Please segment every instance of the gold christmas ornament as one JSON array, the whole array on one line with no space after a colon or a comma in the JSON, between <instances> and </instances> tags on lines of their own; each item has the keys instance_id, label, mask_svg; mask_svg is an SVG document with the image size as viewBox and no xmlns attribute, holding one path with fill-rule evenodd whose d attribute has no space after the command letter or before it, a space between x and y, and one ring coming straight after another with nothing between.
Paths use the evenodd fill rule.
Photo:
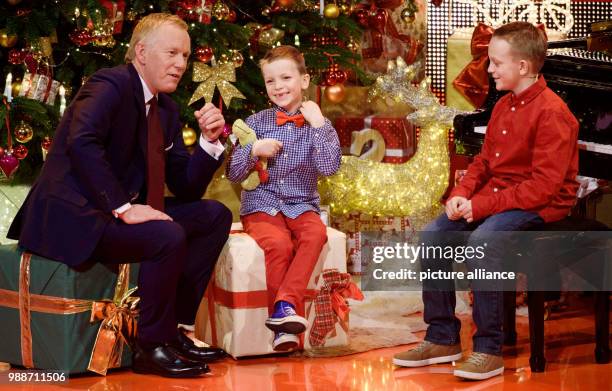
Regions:
<instances>
[{"instance_id":1,"label":"gold christmas ornament","mask_svg":"<svg viewBox=\"0 0 612 391\"><path fill-rule=\"evenodd\" d=\"M348 49L355 53L359 51L360 49L360 44L352 38L351 37L349 41L347 44L347 49Z\"/></svg>"},{"instance_id":2,"label":"gold christmas ornament","mask_svg":"<svg viewBox=\"0 0 612 391\"><path fill-rule=\"evenodd\" d=\"M129 21L135 21L138 15L136 11L132 10L129 10L126 14L126 20Z\"/></svg>"},{"instance_id":3,"label":"gold christmas ornament","mask_svg":"<svg viewBox=\"0 0 612 391\"><path fill-rule=\"evenodd\" d=\"M17 141L21 143L25 143L29 142L32 138L34 134L34 133L33 129L31 125L23 121L22 121L15 127L14 132L14 134Z\"/></svg>"},{"instance_id":4,"label":"gold christmas ornament","mask_svg":"<svg viewBox=\"0 0 612 391\"><path fill-rule=\"evenodd\" d=\"M50 37L41 37L33 40L30 44L30 48L33 53L40 56L49 57L52 55L52 50L51 41Z\"/></svg>"},{"instance_id":5,"label":"gold christmas ornament","mask_svg":"<svg viewBox=\"0 0 612 391\"><path fill-rule=\"evenodd\" d=\"M407 23L411 23L414 22L415 18L415 14L412 10L408 8L404 8L401 12L400 16L403 21Z\"/></svg>"},{"instance_id":6,"label":"gold christmas ornament","mask_svg":"<svg viewBox=\"0 0 612 391\"><path fill-rule=\"evenodd\" d=\"M340 9L336 4L332 3L328 4L324 7L324 15L326 18L333 19L337 18L340 14Z\"/></svg>"},{"instance_id":7,"label":"gold christmas ornament","mask_svg":"<svg viewBox=\"0 0 612 391\"><path fill-rule=\"evenodd\" d=\"M326 87L324 92L326 99L333 103L339 103L343 101L345 97L346 91L345 93L345 88L343 84L334 84L336 85L328 86Z\"/></svg>"},{"instance_id":8,"label":"gold christmas ornament","mask_svg":"<svg viewBox=\"0 0 612 391\"><path fill-rule=\"evenodd\" d=\"M338 6L341 13L345 15L350 15L352 11L352 8L350 4L346 3L343 3Z\"/></svg>"},{"instance_id":9,"label":"gold christmas ornament","mask_svg":"<svg viewBox=\"0 0 612 391\"><path fill-rule=\"evenodd\" d=\"M221 54L218 60L218 64L221 65L226 64L230 62L230 58L229 58L228 54L224 53L222 54Z\"/></svg>"},{"instance_id":10,"label":"gold christmas ornament","mask_svg":"<svg viewBox=\"0 0 612 391\"><path fill-rule=\"evenodd\" d=\"M20 3L21 3L22 0L7 0L7 4L8 3L11 5L16 5Z\"/></svg>"},{"instance_id":11,"label":"gold christmas ornament","mask_svg":"<svg viewBox=\"0 0 612 391\"><path fill-rule=\"evenodd\" d=\"M244 61L244 59L242 55L239 51L235 50L234 50L231 55L231 61L234 65L237 68L243 65Z\"/></svg>"},{"instance_id":12,"label":"gold christmas ornament","mask_svg":"<svg viewBox=\"0 0 612 391\"><path fill-rule=\"evenodd\" d=\"M273 27L269 29L262 31L259 37L259 43L264 46L271 47L279 41L283 39L285 32L282 30Z\"/></svg>"},{"instance_id":13,"label":"gold christmas ornament","mask_svg":"<svg viewBox=\"0 0 612 391\"><path fill-rule=\"evenodd\" d=\"M370 161L351 156L343 156L341 168L336 175L319 180L319 189L322 202L330 205L332 214L338 215L353 212L363 213L378 216L411 216L419 221L414 226L419 226L433 217L440 211L439 201L447 187L450 165L448 151L448 130L452 125L452 120L458 111L441 105L430 89L426 79L417 86L411 84L412 78L417 74L420 64L416 63L408 67L402 59L398 58L393 64L388 64L388 73L378 79L371 92L374 98L386 94L394 95L401 94L398 100L408 103L418 111L406 116L421 128L419 144L415 155L404 164L389 164Z\"/></svg>"},{"instance_id":14,"label":"gold christmas ornament","mask_svg":"<svg viewBox=\"0 0 612 391\"><path fill-rule=\"evenodd\" d=\"M22 83L21 79L17 78L12 84L12 95L13 97L18 96L21 89L21 85Z\"/></svg>"},{"instance_id":15,"label":"gold christmas ornament","mask_svg":"<svg viewBox=\"0 0 612 391\"><path fill-rule=\"evenodd\" d=\"M116 42L113 36L111 35L99 35L94 38L92 42L94 46L103 47L107 47L111 48L115 46Z\"/></svg>"},{"instance_id":16,"label":"gold christmas ornament","mask_svg":"<svg viewBox=\"0 0 612 391\"><path fill-rule=\"evenodd\" d=\"M228 17L230 13L230 9L229 8L226 4L221 1L217 1L213 6L212 13L213 16L219 20L224 20Z\"/></svg>"},{"instance_id":17,"label":"gold christmas ornament","mask_svg":"<svg viewBox=\"0 0 612 391\"><path fill-rule=\"evenodd\" d=\"M236 81L235 68L232 63L220 64L211 67L201 62L194 62L193 67L193 82L200 82L188 104L189 105L204 97L205 102L211 102L214 94L215 88L218 88L222 98L227 106L229 106L232 98L246 99L244 95L234 86L230 83Z\"/></svg>"},{"instance_id":18,"label":"gold christmas ornament","mask_svg":"<svg viewBox=\"0 0 612 391\"><path fill-rule=\"evenodd\" d=\"M182 135L185 146L189 147L195 144L197 140L197 134L194 129L185 124L182 130Z\"/></svg>"},{"instance_id":19,"label":"gold christmas ornament","mask_svg":"<svg viewBox=\"0 0 612 391\"><path fill-rule=\"evenodd\" d=\"M0 32L0 46L1 46L5 48L10 48L16 45L18 38L16 35L8 35L6 29L1 29Z\"/></svg>"}]
</instances>

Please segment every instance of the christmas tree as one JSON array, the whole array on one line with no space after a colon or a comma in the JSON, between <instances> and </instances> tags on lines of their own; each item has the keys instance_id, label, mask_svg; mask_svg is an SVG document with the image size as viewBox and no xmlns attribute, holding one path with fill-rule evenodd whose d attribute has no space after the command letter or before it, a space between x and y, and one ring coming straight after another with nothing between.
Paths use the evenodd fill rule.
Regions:
<instances>
[{"instance_id":1,"label":"christmas tree","mask_svg":"<svg viewBox=\"0 0 612 391\"><path fill-rule=\"evenodd\" d=\"M188 23L192 44L192 56L189 67L172 98L181 106L181 119L186 125L183 134L187 145L194 143L197 137L193 111L208 101L222 107L227 123L267 107L268 103L257 62L269 48L281 44L297 45L304 54L313 82L320 86L335 86L326 90L333 98L343 96L343 85L349 78L353 83L369 84L374 80L358 66L361 59L360 44L364 26L386 15L377 16L375 6L350 0L331 1L291 0L258 1L194 0L175 1L105 0L58 1L5 0L0 6L0 60L2 64L2 78L5 82L4 103L0 108L0 181L33 180L42 164L44 155L51 145L54 131L65 109L87 78L98 69L122 64L132 30L140 18L151 12L170 12L178 15Z\"/></svg>"}]
</instances>

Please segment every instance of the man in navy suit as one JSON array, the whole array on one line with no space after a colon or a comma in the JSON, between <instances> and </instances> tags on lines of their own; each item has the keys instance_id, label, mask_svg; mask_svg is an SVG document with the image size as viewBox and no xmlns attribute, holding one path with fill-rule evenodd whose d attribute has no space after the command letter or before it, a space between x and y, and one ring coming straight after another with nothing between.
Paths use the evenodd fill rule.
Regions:
<instances>
[{"instance_id":1,"label":"man in navy suit","mask_svg":"<svg viewBox=\"0 0 612 391\"><path fill-rule=\"evenodd\" d=\"M109 263L140 262L137 296L141 297L137 340L134 346L133 367L135 372L181 377L197 376L209 371L206 362L222 357L221 349L196 347L176 325L183 325L188 330L195 322L195 315L216 261L228 236L232 218L229 210L219 202L201 199L215 171L223 161L224 146L217 140L224 127L224 119L219 110L209 103L195 113L202 134L192 156L187 152L183 143L178 107L167 94L174 92L186 68L191 49L186 23L176 16L167 14L151 14L142 19L134 30L126 58L128 64L98 71L82 86L60 122L43 169L10 228L8 236L19 240L20 245L31 252L74 266L90 261ZM175 196L164 200L164 182Z\"/></svg>"}]
</instances>

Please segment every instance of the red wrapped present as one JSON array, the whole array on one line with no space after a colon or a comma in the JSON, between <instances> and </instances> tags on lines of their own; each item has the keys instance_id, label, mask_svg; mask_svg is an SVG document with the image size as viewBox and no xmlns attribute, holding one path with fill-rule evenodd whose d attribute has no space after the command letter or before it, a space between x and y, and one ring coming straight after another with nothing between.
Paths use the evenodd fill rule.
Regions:
<instances>
[{"instance_id":1,"label":"red wrapped present","mask_svg":"<svg viewBox=\"0 0 612 391\"><path fill-rule=\"evenodd\" d=\"M125 0L109 1L111 0L101 0L100 3L106 10L107 13L108 23L112 24L112 34L119 34L122 32L123 24L125 17L125 12L126 4Z\"/></svg>"},{"instance_id":2,"label":"red wrapped present","mask_svg":"<svg viewBox=\"0 0 612 391\"><path fill-rule=\"evenodd\" d=\"M338 134L343 153L349 154L353 138L353 132L357 132L365 129L374 129L382 135L385 143L385 153L382 162L399 164L408 161L415 151L416 141L414 125L404 117L389 117L377 115L372 116L362 117L341 116L336 119L335 128Z\"/></svg>"}]
</instances>

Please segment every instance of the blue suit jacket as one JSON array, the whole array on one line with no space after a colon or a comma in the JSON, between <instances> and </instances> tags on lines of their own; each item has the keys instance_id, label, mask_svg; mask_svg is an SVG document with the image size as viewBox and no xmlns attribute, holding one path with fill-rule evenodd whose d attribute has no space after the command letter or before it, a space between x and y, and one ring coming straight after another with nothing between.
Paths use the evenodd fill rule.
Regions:
<instances>
[{"instance_id":1,"label":"blue suit jacket","mask_svg":"<svg viewBox=\"0 0 612 391\"><path fill-rule=\"evenodd\" d=\"M97 71L81 88L63 117L56 131L52 145L42 170L10 227L7 237L19 240L21 246L37 254L72 265L78 265L90 257L106 226L113 218L111 211L130 201L145 199L147 127L144 97L141 81L134 67L129 64ZM195 201L202 197L210 180L223 159L216 160L197 146L192 156L186 151L182 137L178 105L161 92L158 96L159 115L165 139L166 159L166 183L176 198L185 201Z\"/></svg>"}]
</instances>

